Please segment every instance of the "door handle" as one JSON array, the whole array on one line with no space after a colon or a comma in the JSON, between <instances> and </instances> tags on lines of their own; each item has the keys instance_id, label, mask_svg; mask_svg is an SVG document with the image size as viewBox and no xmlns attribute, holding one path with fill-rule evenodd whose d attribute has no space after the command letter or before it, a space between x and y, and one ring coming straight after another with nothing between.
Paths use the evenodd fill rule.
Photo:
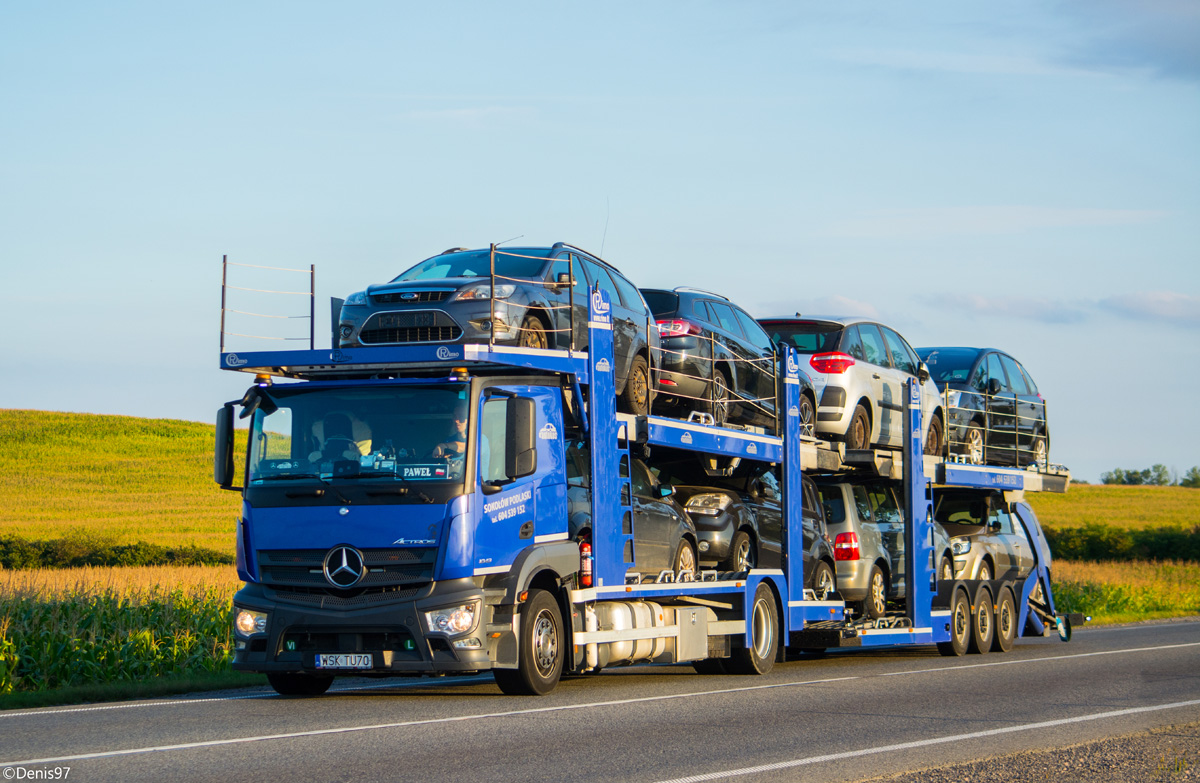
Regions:
<instances>
[{"instance_id":1,"label":"door handle","mask_svg":"<svg viewBox=\"0 0 1200 783\"><path fill-rule=\"evenodd\" d=\"M881 379L881 376L878 374L874 374L873 373L872 378L877 380Z\"/></svg>"},{"instance_id":2,"label":"door handle","mask_svg":"<svg viewBox=\"0 0 1200 783\"><path fill-rule=\"evenodd\" d=\"M519 531L519 539L527 539L533 537L534 525L532 521L528 521L522 525Z\"/></svg>"}]
</instances>

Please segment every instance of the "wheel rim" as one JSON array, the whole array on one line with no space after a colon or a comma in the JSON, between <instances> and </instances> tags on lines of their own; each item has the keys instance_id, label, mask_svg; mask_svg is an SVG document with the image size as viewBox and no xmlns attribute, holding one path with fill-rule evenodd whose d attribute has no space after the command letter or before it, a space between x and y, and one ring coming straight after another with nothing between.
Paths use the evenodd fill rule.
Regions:
<instances>
[{"instance_id":1,"label":"wheel rim","mask_svg":"<svg viewBox=\"0 0 1200 783\"><path fill-rule=\"evenodd\" d=\"M871 601L877 613L882 614L886 609L886 593L883 581L882 573L876 571L871 582Z\"/></svg>"},{"instance_id":2,"label":"wheel rim","mask_svg":"<svg viewBox=\"0 0 1200 783\"><path fill-rule=\"evenodd\" d=\"M746 570L753 567L751 555L751 541L747 538L743 538L739 543L735 557L735 570L739 571Z\"/></svg>"},{"instance_id":3,"label":"wheel rim","mask_svg":"<svg viewBox=\"0 0 1200 783\"><path fill-rule=\"evenodd\" d=\"M801 434L810 437L814 436L813 406L806 396L802 396L800 404L800 416Z\"/></svg>"},{"instance_id":4,"label":"wheel rim","mask_svg":"<svg viewBox=\"0 0 1200 783\"><path fill-rule=\"evenodd\" d=\"M1010 601L1004 599L1000 606L997 619L997 633L1002 638L1007 639L1012 636L1013 626L1013 607Z\"/></svg>"},{"instance_id":5,"label":"wheel rim","mask_svg":"<svg viewBox=\"0 0 1200 783\"><path fill-rule=\"evenodd\" d=\"M696 567L696 563L694 553L690 545L684 543L679 554L677 571L681 573L694 573Z\"/></svg>"},{"instance_id":6,"label":"wheel rim","mask_svg":"<svg viewBox=\"0 0 1200 783\"><path fill-rule=\"evenodd\" d=\"M868 447L869 433L865 416L858 415L856 414L852 422L851 429L850 446L854 449L863 449Z\"/></svg>"},{"instance_id":7,"label":"wheel rim","mask_svg":"<svg viewBox=\"0 0 1200 783\"><path fill-rule=\"evenodd\" d=\"M821 569L818 575L818 582L816 586L817 597L822 599L828 596L834 589L834 584L833 573L826 567Z\"/></svg>"},{"instance_id":8,"label":"wheel rim","mask_svg":"<svg viewBox=\"0 0 1200 783\"><path fill-rule=\"evenodd\" d=\"M636 364L633 373L628 380L627 383L633 384L632 389L632 399L639 411L645 411L647 407L649 390L648 386L648 382L645 369L639 364Z\"/></svg>"},{"instance_id":9,"label":"wheel rim","mask_svg":"<svg viewBox=\"0 0 1200 783\"><path fill-rule=\"evenodd\" d=\"M763 659L768 657L773 640L774 629L771 620L771 614L766 599L760 599L756 603L754 608L752 626L754 652L758 658Z\"/></svg>"},{"instance_id":10,"label":"wheel rim","mask_svg":"<svg viewBox=\"0 0 1200 783\"><path fill-rule=\"evenodd\" d=\"M966 453L968 460L971 464L982 464L983 460L983 451L984 447L982 433L977 427L970 427L967 432Z\"/></svg>"},{"instance_id":11,"label":"wheel rim","mask_svg":"<svg viewBox=\"0 0 1200 783\"><path fill-rule=\"evenodd\" d=\"M1040 467L1044 467L1047 459L1047 452L1045 440L1039 437L1035 440L1034 449L1034 459L1036 464Z\"/></svg>"},{"instance_id":12,"label":"wheel rim","mask_svg":"<svg viewBox=\"0 0 1200 783\"><path fill-rule=\"evenodd\" d=\"M725 382L724 376L718 371L712 381L713 409L712 414L717 423L722 423L727 420L728 410L728 388Z\"/></svg>"},{"instance_id":13,"label":"wheel rim","mask_svg":"<svg viewBox=\"0 0 1200 783\"><path fill-rule=\"evenodd\" d=\"M936 455L941 452L941 428L938 420L935 418L931 423L927 438L925 454Z\"/></svg>"},{"instance_id":14,"label":"wheel rim","mask_svg":"<svg viewBox=\"0 0 1200 783\"><path fill-rule=\"evenodd\" d=\"M545 333L542 329L540 324L535 318L530 318L523 321L520 342L520 347L539 349L546 349L546 338Z\"/></svg>"},{"instance_id":15,"label":"wheel rim","mask_svg":"<svg viewBox=\"0 0 1200 783\"><path fill-rule=\"evenodd\" d=\"M960 600L955 604L954 621L954 634L956 641L962 643L966 641L967 632L969 627L969 613L965 600Z\"/></svg>"},{"instance_id":16,"label":"wheel rim","mask_svg":"<svg viewBox=\"0 0 1200 783\"><path fill-rule=\"evenodd\" d=\"M980 569L978 579L981 581L990 581L992 577L991 570L987 565L988 564L983 564Z\"/></svg>"},{"instance_id":17,"label":"wheel rim","mask_svg":"<svg viewBox=\"0 0 1200 783\"><path fill-rule=\"evenodd\" d=\"M545 677L551 674L557 661L559 645L556 626L549 610L543 609L537 616L534 622L533 635L534 656L539 673Z\"/></svg>"},{"instance_id":18,"label":"wheel rim","mask_svg":"<svg viewBox=\"0 0 1200 783\"><path fill-rule=\"evenodd\" d=\"M950 561L942 561L940 579L947 581L953 579L953 569Z\"/></svg>"},{"instance_id":19,"label":"wheel rim","mask_svg":"<svg viewBox=\"0 0 1200 783\"><path fill-rule=\"evenodd\" d=\"M975 620L978 636L981 640L988 640L990 635L992 617L989 605L980 604L976 612Z\"/></svg>"}]
</instances>

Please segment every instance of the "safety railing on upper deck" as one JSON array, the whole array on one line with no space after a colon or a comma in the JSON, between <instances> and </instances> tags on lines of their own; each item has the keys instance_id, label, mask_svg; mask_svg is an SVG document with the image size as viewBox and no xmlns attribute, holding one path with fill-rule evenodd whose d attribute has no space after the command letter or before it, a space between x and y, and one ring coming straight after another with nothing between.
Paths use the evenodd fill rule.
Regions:
<instances>
[{"instance_id":1,"label":"safety railing on upper deck","mask_svg":"<svg viewBox=\"0 0 1200 783\"><path fill-rule=\"evenodd\" d=\"M307 270L230 262L225 254L222 259L221 313L220 318L220 352L226 352L226 337L236 337L253 340L290 342L307 340L310 349L315 349L315 265L311 265ZM306 291L280 290L276 288L252 287L252 285L267 285L271 283L256 283L252 280L245 285L231 285L229 281L230 267L242 269L307 275L310 288ZM250 298L258 304L244 306L258 308L259 304L266 303L269 310L282 297L308 297L308 312L304 314L289 313L285 310L267 313L233 308L229 306L230 291L263 295ZM269 331L268 325L283 325L283 330L268 334L254 334L243 331L233 331L227 328L234 323L256 324L247 328ZM291 333L290 324L300 320L308 320L307 336L295 336ZM260 275L261 279L273 277Z\"/></svg>"}]
</instances>

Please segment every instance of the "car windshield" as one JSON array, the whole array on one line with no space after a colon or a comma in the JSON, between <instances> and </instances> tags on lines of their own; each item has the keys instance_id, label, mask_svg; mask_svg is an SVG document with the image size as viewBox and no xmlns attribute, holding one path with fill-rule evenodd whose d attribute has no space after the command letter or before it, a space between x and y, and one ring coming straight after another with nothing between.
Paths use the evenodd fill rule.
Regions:
<instances>
[{"instance_id":1,"label":"car windshield","mask_svg":"<svg viewBox=\"0 0 1200 783\"><path fill-rule=\"evenodd\" d=\"M647 289L641 289L641 293L650 309L655 316L672 314L677 311L679 304L679 296L673 292Z\"/></svg>"},{"instance_id":2,"label":"car windshield","mask_svg":"<svg viewBox=\"0 0 1200 783\"><path fill-rule=\"evenodd\" d=\"M469 395L467 384L400 385L369 388L324 388L298 384L276 386L264 391L270 402L255 411L250 433L249 480L251 485L308 479L329 482L372 480L400 482L463 482Z\"/></svg>"},{"instance_id":3,"label":"car windshield","mask_svg":"<svg viewBox=\"0 0 1200 783\"><path fill-rule=\"evenodd\" d=\"M920 349L918 353L929 368L931 377L938 383L959 383L966 382L979 352L973 349L936 348L932 349Z\"/></svg>"},{"instance_id":4,"label":"car windshield","mask_svg":"<svg viewBox=\"0 0 1200 783\"><path fill-rule=\"evenodd\" d=\"M837 350L839 339L844 327L840 324L808 321L760 321L761 325L776 345L789 345L801 353L812 354Z\"/></svg>"},{"instance_id":5,"label":"car windshield","mask_svg":"<svg viewBox=\"0 0 1200 783\"><path fill-rule=\"evenodd\" d=\"M483 250L445 254L433 257L402 273L391 282L409 281L465 277L482 277L491 275L490 252ZM546 250L520 249L511 253L498 251L495 255L495 275L508 278L539 278L548 260L545 256Z\"/></svg>"}]
</instances>

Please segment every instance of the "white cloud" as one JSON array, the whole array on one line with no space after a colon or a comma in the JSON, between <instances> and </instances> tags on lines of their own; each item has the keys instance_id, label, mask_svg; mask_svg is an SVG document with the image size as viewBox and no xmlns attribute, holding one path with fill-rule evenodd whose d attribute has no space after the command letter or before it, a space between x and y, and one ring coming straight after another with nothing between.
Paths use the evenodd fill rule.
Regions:
<instances>
[{"instance_id":1,"label":"white cloud","mask_svg":"<svg viewBox=\"0 0 1200 783\"><path fill-rule=\"evenodd\" d=\"M829 53L832 58L846 63L914 71L927 71L969 74L1032 76L1067 75L1092 75L1093 72L1074 67L1067 67L1047 64L1034 57L941 51L913 50L843 49Z\"/></svg>"},{"instance_id":2,"label":"white cloud","mask_svg":"<svg viewBox=\"0 0 1200 783\"><path fill-rule=\"evenodd\" d=\"M952 235L991 235L1016 233L1039 229L1087 226L1121 226L1151 222L1163 218L1168 213L1152 210L1062 208L1015 205L884 209L872 211L831 224L828 229L834 236L881 237L928 237Z\"/></svg>"},{"instance_id":3,"label":"white cloud","mask_svg":"<svg viewBox=\"0 0 1200 783\"><path fill-rule=\"evenodd\" d=\"M1077 323L1086 320L1094 305L1086 302L1072 302L1035 297L1009 296L984 296L972 294L951 294L947 293L926 298L929 304L948 310L954 310L979 316L1057 324Z\"/></svg>"},{"instance_id":4,"label":"white cloud","mask_svg":"<svg viewBox=\"0 0 1200 783\"><path fill-rule=\"evenodd\" d=\"M1152 292L1139 292L1107 298L1099 302L1102 308L1126 317L1141 320L1161 321L1189 327L1200 327L1200 297L1172 292L1156 291Z\"/></svg>"}]
</instances>

